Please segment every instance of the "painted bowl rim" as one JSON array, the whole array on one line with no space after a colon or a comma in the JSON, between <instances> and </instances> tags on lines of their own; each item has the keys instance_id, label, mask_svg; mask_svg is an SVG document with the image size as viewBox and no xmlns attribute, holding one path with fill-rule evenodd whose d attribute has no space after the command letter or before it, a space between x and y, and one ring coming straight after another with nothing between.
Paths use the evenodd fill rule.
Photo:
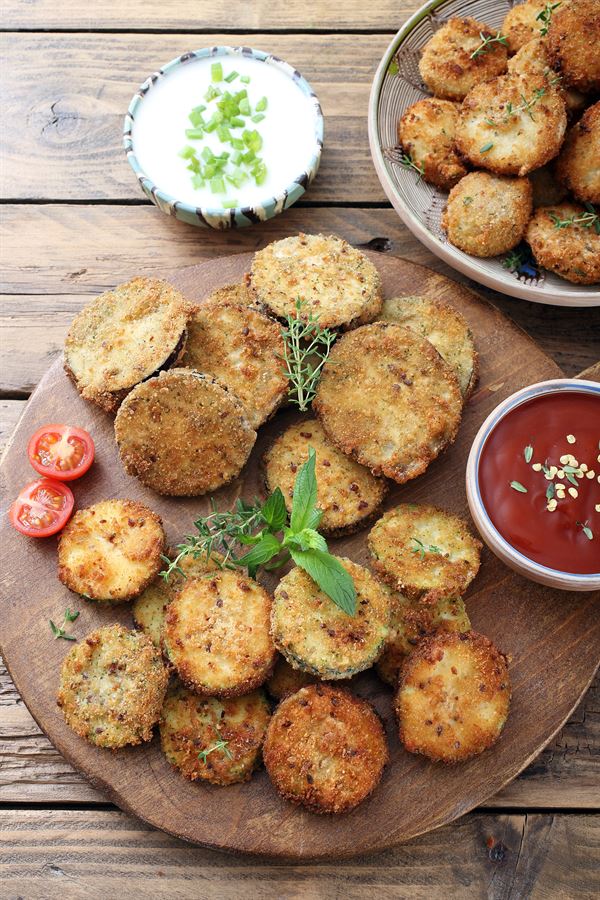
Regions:
<instances>
[{"instance_id":1,"label":"painted bowl rim","mask_svg":"<svg viewBox=\"0 0 600 900\"><path fill-rule=\"evenodd\" d=\"M552 393L573 392L600 395L600 384L593 381L564 378L538 382L517 391L496 406L481 425L473 441L466 466L466 487L468 503L473 520L490 548L495 554L499 555L488 539L499 546L501 553L522 573L536 581L539 576L545 577L547 584L552 581L561 582L565 589L580 590L592 590L600 587L600 573L571 573L545 566L532 560L517 550L502 536L493 523L483 502L479 485L479 464L483 448L491 432L508 413L532 398Z\"/></svg>"},{"instance_id":2,"label":"painted bowl rim","mask_svg":"<svg viewBox=\"0 0 600 900\"><path fill-rule=\"evenodd\" d=\"M246 46L215 45L183 53L172 59L145 79L131 99L124 119L123 130L123 145L128 161L141 185L166 204L193 216L201 209L204 216L216 218L226 216L244 215L255 207L265 203L278 205L299 182L292 181L275 194L271 194L252 206L230 208L193 206L180 200L164 191L144 172L135 153L132 129L133 115L155 82L175 69L199 59L226 56L248 56L260 62L277 67L296 84L305 95L314 100L315 130L314 139L315 149L306 166L306 171L311 173L311 180L315 176L319 166L322 152L324 136L324 118L319 100L309 83L300 72L284 60L272 54Z\"/></svg>"}]
</instances>

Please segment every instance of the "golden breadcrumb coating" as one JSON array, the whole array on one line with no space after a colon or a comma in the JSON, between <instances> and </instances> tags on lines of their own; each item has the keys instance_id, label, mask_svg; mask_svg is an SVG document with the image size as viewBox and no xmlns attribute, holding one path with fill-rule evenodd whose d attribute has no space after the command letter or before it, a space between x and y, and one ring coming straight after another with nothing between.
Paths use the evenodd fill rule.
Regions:
<instances>
[{"instance_id":1,"label":"golden breadcrumb coating","mask_svg":"<svg viewBox=\"0 0 600 900\"><path fill-rule=\"evenodd\" d=\"M579 201L600 204L600 101L588 108L580 120L568 133L557 161L556 170L558 179Z\"/></svg>"},{"instance_id":2,"label":"golden breadcrumb coating","mask_svg":"<svg viewBox=\"0 0 600 900\"><path fill-rule=\"evenodd\" d=\"M206 299L202 301L202 305L218 305L224 303L232 303L253 308L261 308L254 294L249 287L248 282L245 280L239 283L231 284L214 290Z\"/></svg>"},{"instance_id":3,"label":"golden breadcrumb coating","mask_svg":"<svg viewBox=\"0 0 600 900\"><path fill-rule=\"evenodd\" d=\"M564 86L573 87L583 92L596 91L600 90L600 5L597 0L565 0L553 12L547 36L548 47L553 68L562 76Z\"/></svg>"},{"instance_id":4,"label":"golden breadcrumb coating","mask_svg":"<svg viewBox=\"0 0 600 900\"><path fill-rule=\"evenodd\" d=\"M562 203L536 209L528 227L525 237L531 248L536 261L542 266L570 282L580 284L595 284L600 282L600 235L593 226L587 227L581 224L570 224L565 227L558 227L558 222L563 222L587 214L586 208L578 204L566 201Z\"/></svg>"},{"instance_id":5,"label":"golden breadcrumb coating","mask_svg":"<svg viewBox=\"0 0 600 900\"><path fill-rule=\"evenodd\" d=\"M458 118L458 105L449 101L433 98L427 98L407 107L398 125L398 139L404 151L418 168L422 169L425 180L444 190L450 190L468 171L456 151L454 141L456 125Z\"/></svg>"},{"instance_id":6,"label":"golden breadcrumb coating","mask_svg":"<svg viewBox=\"0 0 600 900\"><path fill-rule=\"evenodd\" d=\"M273 715L268 727L263 751L265 766L274 786L282 797L315 813L341 813L351 810L368 797L378 784L389 758L385 735L380 719L369 703L346 690L325 685L310 685L283 700Z\"/></svg>"},{"instance_id":7,"label":"golden breadcrumb coating","mask_svg":"<svg viewBox=\"0 0 600 900\"><path fill-rule=\"evenodd\" d=\"M543 22L538 17L544 10L547 4L546 0L527 0L511 8L504 19L501 31L507 39L508 52L511 56L519 51L522 47L533 39L540 37Z\"/></svg>"},{"instance_id":8,"label":"golden breadcrumb coating","mask_svg":"<svg viewBox=\"0 0 600 900\"><path fill-rule=\"evenodd\" d=\"M129 744L138 744L151 739L154 724L158 721L168 681L168 675L158 651L146 635L126 629L117 623L92 632L73 647L63 661L57 702L69 726L80 736L99 747L116 749Z\"/></svg>"}]
</instances>

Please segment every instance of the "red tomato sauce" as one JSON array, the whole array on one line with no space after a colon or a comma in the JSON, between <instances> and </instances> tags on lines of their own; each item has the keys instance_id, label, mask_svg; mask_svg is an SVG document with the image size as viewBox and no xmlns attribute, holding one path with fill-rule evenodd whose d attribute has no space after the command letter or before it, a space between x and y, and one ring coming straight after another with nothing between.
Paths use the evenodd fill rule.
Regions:
<instances>
[{"instance_id":1,"label":"red tomato sauce","mask_svg":"<svg viewBox=\"0 0 600 900\"><path fill-rule=\"evenodd\" d=\"M526 402L509 412L493 429L483 447L479 463L479 484L483 503L496 529L512 547L530 559L549 568L569 573L587 574L600 572L600 513L595 508L600 502L600 395L570 391L542 395ZM576 486L565 477L546 479L544 471L536 471L531 467L535 463L564 470L560 458L569 454L574 455L579 467L583 462L594 475L592 479L572 473ZM556 509L549 512L547 490L557 498L558 485L564 486L565 498L557 500ZM526 488L526 494L510 486L514 481ZM526 461L525 450L528 446L533 448L530 463ZM579 495L574 498L567 491L573 487ZM567 442L567 434L575 437L575 443Z\"/></svg>"}]
</instances>

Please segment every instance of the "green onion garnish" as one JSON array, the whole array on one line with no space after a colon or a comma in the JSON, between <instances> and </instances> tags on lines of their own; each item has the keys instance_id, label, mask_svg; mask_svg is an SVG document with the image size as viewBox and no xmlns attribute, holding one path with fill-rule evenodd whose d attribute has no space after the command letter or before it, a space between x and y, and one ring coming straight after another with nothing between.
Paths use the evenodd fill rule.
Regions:
<instances>
[{"instance_id":1,"label":"green onion garnish","mask_svg":"<svg viewBox=\"0 0 600 900\"><path fill-rule=\"evenodd\" d=\"M249 84L251 80L249 76L245 75L244 75L240 77L240 81L246 84Z\"/></svg>"},{"instance_id":2,"label":"green onion garnish","mask_svg":"<svg viewBox=\"0 0 600 900\"><path fill-rule=\"evenodd\" d=\"M239 74L237 71L233 71L227 75L224 80L229 83L233 82L238 76L239 78Z\"/></svg>"},{"instance_id":3,"label":"green onion garnish","mask_svg":"<svg viewBox=\"0 0 600 900\"><path fill-rule=\"evenodd\" d=\"M264 119L265 117L266 116L262 113L258 113L254 115L251 118L254 123L258 123Z\"/></svg>"},{"instance_id":4,"label":"green onion garnish","mask_svg":"<svg viewBox=\"0 0 600 900\"><path fill-rule=\"evenodd\" d=\"M210 188L213 193L225 193L226 191L224 180L221 175L216 175L210 179Z\"/></svg>"},{"instance_id":5,"label":"green onion garnish","mask_svg":"<svg viewBox=\"0 0 600 900\"><path fill-rule=\"evenodd\" d=\"M195 174L192 178L192 184L195 189L198 189L203 187L205 183L205 179L203 178L201 174Z\"/></svg>"},{"instance_id":6,"label":"green onion garnish","mask_svg":"<svg viewBox=\"0 0 600 900\"><path fill-rule=\"evenodd\" d=\"M239 110L241 115L249 116L251 112L250 104L246 96L240 99L239 106Z\"/></svg>"},{"instance_id":7,"label":"green onion garnish","mask_svg":"<svg viewBox=\"0 0 600 900\"><path fill-rule=\"evenodd\" d=\"M185 134L188 139L193 139L200 140L204 135L204 130L201 128L195 128L193 129L186 129Z\"/></svg>"},{"instance_id":8,"label":"green onion garnish","mask_svg":"<svg viewBox=\"0 0 600 900\"><path fill-rule=\"evenodd\" d=\"M188 145L183 148L178 155L184 159L189 159L195 156L196 152L194 148Z\"/></svg>"},{"instance_id":9,"label":"green onion garnish","mask_svg":"<svg viewBox=\"0 0 600 900\"><path fill-rule=\"evenodd\" d=\"M219 82L223 80L223 73L222 64L219 62L211 64L211 78L213 83Z\"/></svg>"},{"instance_id":10,"label":"green onion garnish","mask_svg":"<svg viewBox=\"0 0 600 900\"><path fill-rule=\"evenodd\" d=\"M268 102L267 97L264 96L257 102L256 107L256 111L258 112L262 112L266 110L268 105Z\"/></svg>"},{"instance_id":11,"label":"green onion garnish","mask_svg":"<svg viewBox=\"0 0 600 900\"><path fill-rule=\"evenodd\" d=\"M238 203L237 199L232 199L234 200L223 201L222 206L225 209L230 209L238 207Z\"/></svg>"},{"instance_id":12,"label":"green onion garnish","mask_svg":"<svg viewBox=\"0 0 600 900\"><path fill-rule=\"evenodd\" d=\"M217 97L221 95L220 89L211 84L208 89L205 95L205 101L209 102Z\"/></svg>"}]
</instances>

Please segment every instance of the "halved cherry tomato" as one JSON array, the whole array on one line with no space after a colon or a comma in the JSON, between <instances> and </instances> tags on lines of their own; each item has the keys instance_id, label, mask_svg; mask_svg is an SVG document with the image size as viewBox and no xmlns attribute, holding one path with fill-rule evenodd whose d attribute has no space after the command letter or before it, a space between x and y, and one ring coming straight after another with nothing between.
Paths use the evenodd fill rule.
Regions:
<instances>
[{"instance_id":1,"label":"halved cherry tomato","mask_svg":"<svg viewBox=\"0 0 600 900\"><path fill-rule=\"evenodd\" d=\"M72 492L66 484L53 480L43 478L30 483L23 488L11 507L9 514L11 524L20 532L30 537L44 537L52 535L61 530L71 516L74 504L74 497Z\"/></svg>"},{"instance_id":2,"label":"halved cherry tomato","mask_svg":"<svg viewBox=\"0 0 600 900\"><path fill-rule=\"evenodd\" d=\"M50 424L44 426L34 433L28 444L28 455L31 464L36 471L45 476L63 481L70 481L81 477L90 467L93 461L95 452L94 443L88 432L81 428L58 424Z\"/></svg>"}]
</instances>

